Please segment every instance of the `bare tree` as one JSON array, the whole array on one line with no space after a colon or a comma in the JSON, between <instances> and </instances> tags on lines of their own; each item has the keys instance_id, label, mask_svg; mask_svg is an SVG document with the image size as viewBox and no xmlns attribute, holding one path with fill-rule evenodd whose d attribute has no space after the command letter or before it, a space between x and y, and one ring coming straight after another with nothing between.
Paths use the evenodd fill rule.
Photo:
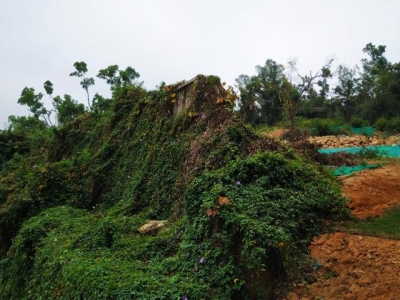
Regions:
<instances>
[{"instance_id":1,"label":"bare tree","mask_svg":"<svg viewBox=\"0 0 400 300\"><path fill-rule=\"evenodd\" d=\"M295 128L295 117L298 112L301 101L305 99L312 87L316 84L320 87L322 91L326 91L330 89L327 83L327 79L333 77L330 69L334 59L330 57L324 65L324 66L314 73L311 72L307 75L301 75L298 71L296 59L292 59L288 64L286 76L284 82L283 87L280 93L280 98L289 117L290 121L290 128L293 132Z\"/></svg>"}]
</instances>

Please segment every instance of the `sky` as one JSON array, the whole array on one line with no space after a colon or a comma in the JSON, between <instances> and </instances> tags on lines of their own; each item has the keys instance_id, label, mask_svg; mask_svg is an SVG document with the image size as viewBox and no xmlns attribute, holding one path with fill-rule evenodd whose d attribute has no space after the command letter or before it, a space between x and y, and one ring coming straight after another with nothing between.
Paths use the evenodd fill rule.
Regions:
<instances>
[{"instance_id":1,"label":"sky","mask_svg":"<svg viewBox=\"0 0 400 300\"><path fill-rule=\"evenodd\" d=\"M263 65L268 58L284 65L296 57L300 73L316 72L330 57L334 57L336 66L342 63L351 68L366 56L361 52L367 43L386 46L386 56L391 63L400 62L400 0L200 0L0 0L0 128L6 128L9 115L29 115L28 108L17 103L24 87L32 87L38 92L44 93L43 84L48 79L54 84L54 96L68 94L79 102L86 103L86 93L80 86L78 78L68 76L74 69L73 64L78 61L87 62L88 76L95 78L96 84L90 90L91 95L97 93L110 97L109 87L96 76L99 70L116 63L122 70L129 66L135 68L147 89L153 89L162 82L169 84L182 80L188 80L199 74L216 75L232 86L240 74L255 75L255 65ZM46 96L42 99L47 108L51 109L51 99Z\"/></svg>"}]
</instances>

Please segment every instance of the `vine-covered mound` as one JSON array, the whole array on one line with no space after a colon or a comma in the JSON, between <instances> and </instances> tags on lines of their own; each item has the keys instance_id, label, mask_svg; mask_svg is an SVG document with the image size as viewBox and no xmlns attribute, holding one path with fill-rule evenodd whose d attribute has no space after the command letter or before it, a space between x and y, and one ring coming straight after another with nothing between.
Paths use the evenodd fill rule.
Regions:
<instances>
[{"instance_id":1,"label":"vine-covered mound","mask_svg":"<svg viewBox=\"0 0 400 300\"><path fill-rule=\"evenodd\" d=\"M307 159L267 138L258 136L238 119L233 112L234 95L231 89L224 89L216 76L198 76L186 91L186 105L179 113L175 113L178 84L147 92L140 87L128 87L115 95L113 112L105 114L86 114L61 128L54 128L44 133L23 136L24 151L20 152L8 145L1 145L2 165L0 188L0 297L6 299L262 299L268 297L274 282L289 274L295 276L300 259L312 237L322 231L327 222L347 217L345 202L333 177ZM148 220L169 220L157 235L143 235L136 230ZM21 144L21 137L16 135L16 139Z\"/></svg>"}]
</instances>

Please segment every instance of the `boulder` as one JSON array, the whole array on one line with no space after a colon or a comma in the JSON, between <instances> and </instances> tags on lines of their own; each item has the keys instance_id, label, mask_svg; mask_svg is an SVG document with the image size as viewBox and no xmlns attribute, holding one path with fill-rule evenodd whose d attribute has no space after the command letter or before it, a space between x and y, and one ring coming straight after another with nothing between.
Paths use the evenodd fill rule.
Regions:
<instances>
[{"instance_id":1,"label":"boulder","mask_svg":"<svg viewBox=\"0 0 400 300\"><path fill-rule=\"evenodd\" d=\"M152 220L142 226L138 229L138 232L145 235L157 235L162 228L164 228L167 221L168 220Z\"/></svg>"}]
</instances>

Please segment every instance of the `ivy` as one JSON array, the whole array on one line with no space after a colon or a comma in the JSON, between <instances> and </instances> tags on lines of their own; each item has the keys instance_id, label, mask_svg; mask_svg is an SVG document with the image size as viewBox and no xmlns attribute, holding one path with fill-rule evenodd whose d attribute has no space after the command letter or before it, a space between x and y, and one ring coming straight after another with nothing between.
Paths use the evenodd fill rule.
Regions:
<instances>
[{"instance_id":1,"label":"ivy","mask_svg":"<svg viewBox=\"0 0 400 300\"><path fill-rule=\"evenodd\" d=\"M259 136L239 119L232 110L235 97L233 90L224 88L217 77L197 76L187 95L190 104L177 116L173 115L178 83L170 86L162 85L159 90L147 91L138 85L122 87L114 94L113 111L106 114L86 113L50 133L41 145L32 144L29 154L16 152L13 157L8 147L4 149L7 168L2 171L0 182L0 232L1 244L0 277L0 297L6 299L178 299L250 299L266 297L270 293L273 281L286 275L300 263L297 259L313 236L325 229L327 220L335 221L347 217L344 200L334 178L313 164L273 140ZM143 236L136 230L149 219L168 220L167 226L156 236Z\"/></svg>"}]
</instances>

